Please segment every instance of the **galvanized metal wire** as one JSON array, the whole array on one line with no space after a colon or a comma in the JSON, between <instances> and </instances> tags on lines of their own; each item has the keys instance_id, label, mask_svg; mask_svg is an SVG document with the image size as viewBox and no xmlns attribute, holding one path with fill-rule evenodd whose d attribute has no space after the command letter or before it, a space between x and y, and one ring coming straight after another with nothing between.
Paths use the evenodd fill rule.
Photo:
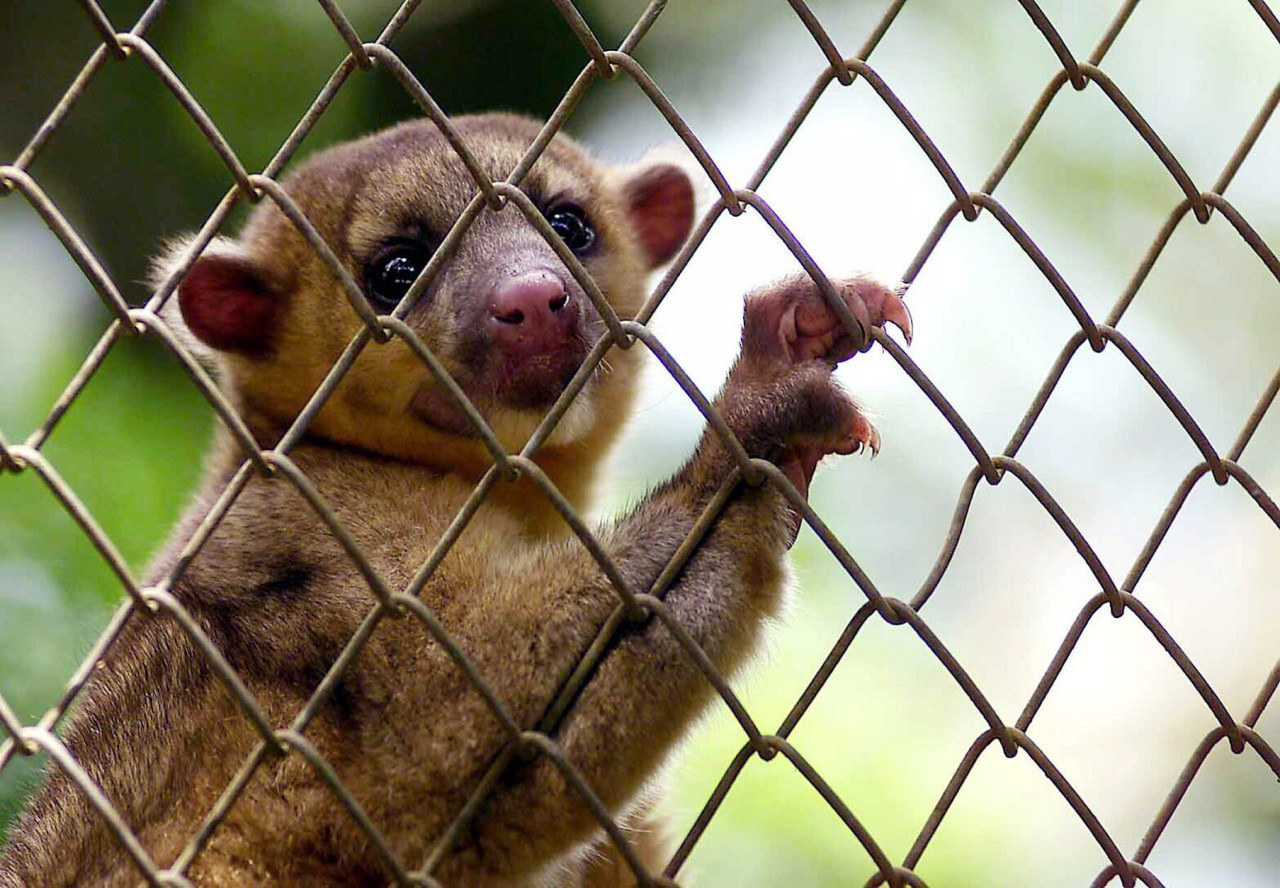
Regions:
<instances>
[{"instance_id":1,"label":"galvanized metal wire","mask_svg":"<svg viewBox=\"0 0 1280 888\"><path fill-rule=\"evenodd\" d=\"M27 201L54 232L112 315L110 323L43 421L18 444L0 435L0 470L38 475L116 575L127 598L52 708L33 724L24 724L0 695L0 770L16 757L44 752L80 788L137 867L140 881L153 885L187 885L186 874L259 766L268 756L295 755L307 762L373 844L393 885L437 885L434 872L514 759L547 756L598 821L643 886L672 884L751 758L787 760L833 810L868 856L868 885L925 885L915 870L980 757L997 745L1006 757L1028 756L1097 843L1102 863L1093 885L1161 885L1145 864L1210 752L1219 744L1256 755L1280 778L1280 755L1255 728L1280 683L1278 662L1246 713L1234 715L1154 612L1136 594L1139 582L1194 487L1208 475L1217 485L1238 484L1279 529L1280 506L1239 461L1280 390L1279 367L1226 452L1220 454L1175 393L1118 326L1175 230L1189 215L1203 225L1218 211L1280 283L1280 259L1224 194L1280 102L1280 84L1271 92L1216 180L1203 191L1101 65L1138 1L1125 0L1085 60L1080 62L1034 0L1018 2L1060 64L997 164L975 191L968 187L869 60L906 3L892 1L856 54L846 57L804 0L788 1L827 61L754 172L736 188L633 53L667 5L652 1L617 50L607 50L571 0L551 0L584 50L584 66L526 155L504 182L489 182L440 107L389 45L419 4L406 0L373 42L365 43L334 0L318 0L348 52L277 153L260 173L250 173L194 96L145 37L165 5L155 0L128 31L120 31L94 0L80 3L102 41L26 146L0 172L0 195ZM775 466L748 457L714 409L647 324L721 215L759 214L827 296L857 342L865 336L806 249L757 191L828 87L853 88L863 80L912 138L953 196L901 279L910 286L958 217L970 222L989 212L1041 272L1077 324L1003 451L990 454L943 392L896 343L876 329L869 332L942 415L974 459L940 551L922 587L907 601L883 595L835 534ZM210 664L261 737L259 743L171 866L159 866L59 739L56 730L93 669L130 619L173 619ZM387 586L289 453L363 349L394 338L404 340L458 401L495 461L406 588ZM369 612L305 705L286 727L273 726L244 683L171 590L255 472L274 475L295 486L340 543L370 587ZM139 583L104 530L41 450L121 337L157 336L174 355L244 451L243 461L167 575L149 587ZM276 447L265 450L159 314L184 274L239 201L274 200L339 281L363 326ZM379 623L388 617L418 620L445 649L503 726L507 744L424 860L401 860L333 769L306 738L306 730ZM228 191L201 228L190 251L142 308L129 308L114 281L29 170L108 60L145 65L166 86L227 167ZM561 256L603 314L608 330L520 454L505 452L481 415L403 318L455 250L465 230L484 207L524 213ZM533 459L611 346L639 346L653 353L721 437L738 465L651 589L630 588L579 515ZM773 734L761 728L712 661L666 607L663 594L741 483L776 484L866 597L795 704ZM276 179L350 76L384 66L448 140L475 181L475 197L395 312L380 317ZM521 476L534 482L614 584L618 605L535 725L519 725L458 643L417 595L493 488ZM733 715L744 734L743 744L662 873L647 872L623 831L554 738L555 729L621 627L633 619L656 619L666 626ZM634 318L619 318L518 187L593 82L621 76L635 82L691 152L719 197ZM987 725L962 758L906 856L897 864L789 738L870 619L907 626L946 669ZM1217 724L1193 751L1137 847L1126 855L1068 778L1033 739L1033 720L1092 621L1104 607L1112 617L1138 621L1175 663ZM1099 90L1142 139L1183 194L1104 320L1093 319L1066 279L994 194L1063 88ZM1024 487L1054 521L1096 579L1098 592L1085 603L1020 714L1008 723L925 619L925 607L949 567L980 482L995 486L1011 478ZM1200 455L1170 499L1126 576L1117 584L1067 511L1016 454L1086 342L1092 352L1117 351L1167 408ZM1280 22L1264 0L1248 0L1259 21L1280 42Z\"/></svg>"}]
</instances>

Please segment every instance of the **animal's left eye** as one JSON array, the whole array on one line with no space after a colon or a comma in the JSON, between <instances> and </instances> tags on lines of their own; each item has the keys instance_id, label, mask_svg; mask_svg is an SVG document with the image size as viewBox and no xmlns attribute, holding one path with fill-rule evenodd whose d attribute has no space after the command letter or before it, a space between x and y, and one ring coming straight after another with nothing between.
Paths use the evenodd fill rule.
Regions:
<instances>
[{"instance_id":1,"label":"animal's left eye","mask_svg":"<svg viewBox=\"0 0 1280 888\"><path fill-rule=\"evenodd\" d=\"M574 204L563 204L549 211L547 217L550 226L574 253L581 254L589 250L596 240L596 233L582 208Z\"/></svg>"}]
</instances>

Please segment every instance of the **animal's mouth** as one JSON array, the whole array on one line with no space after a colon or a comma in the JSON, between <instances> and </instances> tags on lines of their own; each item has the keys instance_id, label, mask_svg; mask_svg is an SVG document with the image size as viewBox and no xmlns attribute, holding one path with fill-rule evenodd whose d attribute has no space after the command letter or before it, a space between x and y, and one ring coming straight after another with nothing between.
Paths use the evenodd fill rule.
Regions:
<instances>
[{"instance_id":1,"label":"animal's mouth","mask_svg":"<svg viewBox=\"0 0 1280 888\"><path fill-rule=\"evenodd\" d=\"M550 350L517 354L503 353L496 350L491 354L485 374L485 395L496 403L515 409L546 409L551 407L576 375L584 360L586 349L574 343L575 348L566 343Z\"/></svg>"},{"instance_id":2,"label":"animal's mouth","mask_svg":"<svg viewBox=\"0 0 1280 888\"><path fill-rule=\"evenodd\" d=\"M480 384L455 376L468 401L480 418L496 432L513 424L528 428L528 434L544 419L582 367L585 351L569 361L561 352L554 359L542 360L526 358L519 367L487 367ZM480 427L472 414L458 397L429 373L409 402L408 413L417 420L443 433L466 438L481 438ZM595 384L594 375L575 393L574 401L589 401ZM575 412L572 404L565 417Z\"/></svg>"}]
</instances>

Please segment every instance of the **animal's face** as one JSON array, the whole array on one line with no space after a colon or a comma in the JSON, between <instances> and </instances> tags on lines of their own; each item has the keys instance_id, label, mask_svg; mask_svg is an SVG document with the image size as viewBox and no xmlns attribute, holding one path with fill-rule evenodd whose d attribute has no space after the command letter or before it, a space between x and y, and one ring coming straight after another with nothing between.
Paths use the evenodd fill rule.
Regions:
<instances>
[{"instance_id":1,"label":"animal's face","mask_svg":"<svg viewBox=\"0 0 1280 888\"><path fill-rule=\"evenodd\" d=\"M580 366L606 328L596 308L552 247L513 203L499 211L483 208L404 320L442 362L509 448L519 448ZM218 241L189 272L178 294L184 318L193 335L224 353L229 382L248 410L280 423L296 415L361 326L337 280L283 214L270 205L254 216L237 245ZM433 125L418 121L319 154L287 182L285 186L380 314L391 314L475 195L477 187L462 162ZM670 164L615 170L592 162L568 139L556 137L520 186L595 281L620 317L632 316L643 298L644 273L669 259L687 236L692 220L692 189L685 174ZM395 341L366 347L311 428L320 435L391 455L418 458L475 437L475 430L456 401L405 343ZM634 355L614 350L559 424L551 444L577 442L604 425L611 432L626 409L634 382ZM504 115L458 118L457 127L490 180L502 181L519 162L538 131L535 122Z\"/></svg>"}]
</instances>

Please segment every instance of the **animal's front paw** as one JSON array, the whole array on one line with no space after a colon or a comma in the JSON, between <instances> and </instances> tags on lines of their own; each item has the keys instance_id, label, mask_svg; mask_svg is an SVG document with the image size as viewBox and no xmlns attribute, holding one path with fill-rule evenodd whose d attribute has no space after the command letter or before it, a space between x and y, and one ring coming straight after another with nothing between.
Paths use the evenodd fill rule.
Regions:
<instances>
[{"instance_id":1,"label":"animal's front paw","mask_svg":"<svg viewBox=\"0 0 1280 888\"><path fill-rule=\"evenodd\" d=\"M866 331L887 323L898 327L910 343L913 324L898 291L865 276L833 281L836 291L862 328L851 334L809 276L795 276L751 294L746 301L741 359L726 390L730 423L751 454L775 461L802 494L806 494L817 464L825 455L880 451L880 435L852 399L831 379L832 368L872 342Z\"/></svg>"},{"instance_id":2,"label":"animal's front paw","mask_svg":"<svg viewBox=\"0 0 1280 888\"><path fill-rule=\"evenodd\" d=\"M815 410L809 409L808 422L795 428L773 460L783 471L802 496L806 496L818 463L829 454L845 455L869 451L873 456L879 452L881 441L878 431L862 412L858 404L840 389L829 376L825 380L813 382L814 387L802 396Z\"/></svg>"},{"instance_id":3,"label":"animal's front paw","mask_svg":"<svg viewBox=\"0 0 1280 888\"><path fill-rule=\"evenodd\" d=\"M811 278L806 275L797 275L748 296L745 315L743 353L758 360L788 364L821 359L833 364L841 362L871 344L870 329L892 323L901 330L908 345L912 337L911 318L898 290L865 276L832 280L833 287L862 328L857 336L850 333Z\"/></svg>"}]
</instances>

